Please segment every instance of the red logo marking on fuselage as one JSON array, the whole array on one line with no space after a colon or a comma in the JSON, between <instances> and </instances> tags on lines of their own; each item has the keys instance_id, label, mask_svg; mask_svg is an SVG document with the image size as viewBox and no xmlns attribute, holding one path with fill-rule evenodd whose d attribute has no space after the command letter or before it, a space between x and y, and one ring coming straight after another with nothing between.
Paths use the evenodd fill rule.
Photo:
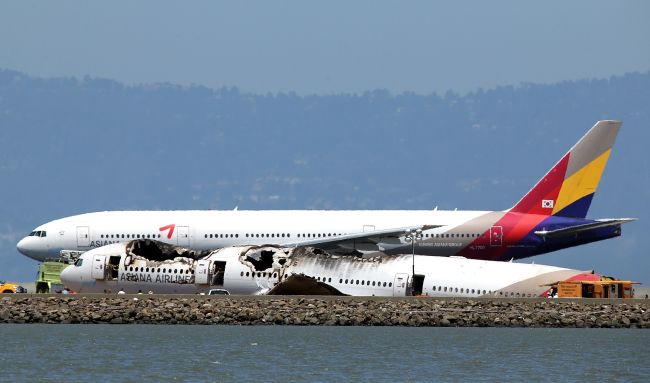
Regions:
<instances>
[{"instance_id":1,"label":"red logo marking on fuselage","mask_svg":"<svg viewBox=\"0 0 650 383\"><path fill-rule=\"evenodd\" d=\"M160 231L170 230L169 231L167 235L167 238L170 239L172 238L175 227L175 224L171 224L159 228L159 232Z\"/></svg>"}]
</instances>

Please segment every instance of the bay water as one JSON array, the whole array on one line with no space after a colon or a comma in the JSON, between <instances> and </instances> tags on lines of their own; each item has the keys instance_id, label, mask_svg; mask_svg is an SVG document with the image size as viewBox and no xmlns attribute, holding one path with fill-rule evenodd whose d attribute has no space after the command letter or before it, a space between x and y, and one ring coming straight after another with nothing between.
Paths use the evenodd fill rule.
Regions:
<instances>
[{"instance_id":1,"label":"bay water","mask_svg":"<svg viewBox=\"0 0 650 383\"><path fill-rule=\"evenodd\" d=\"M0 353L0 381L77 382L93 380L104 382L176 381L181 382L307 382L356 381L379 382L484 381L599 381L650 382L650 331L633 329L576 329L344 327L128 325L0 325L0 338L3 347Z\"/></svg>"}]
</instances>

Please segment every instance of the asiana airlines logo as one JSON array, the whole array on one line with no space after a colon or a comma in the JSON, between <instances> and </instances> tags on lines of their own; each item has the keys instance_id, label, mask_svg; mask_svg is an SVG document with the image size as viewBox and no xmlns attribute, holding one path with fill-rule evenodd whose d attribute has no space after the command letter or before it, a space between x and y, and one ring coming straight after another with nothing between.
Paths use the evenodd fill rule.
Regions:
<instances>
[{"instance_id":1,"label":"asiana airlines logo","mask_svg":"<svg viewBox=\"0 0 650 383\"><path fill-rule=\"evenodd\" d=\"M554 207L554 200L542 200L541 205L542 208L551 209Z\"/></svg>"}]
</instances>

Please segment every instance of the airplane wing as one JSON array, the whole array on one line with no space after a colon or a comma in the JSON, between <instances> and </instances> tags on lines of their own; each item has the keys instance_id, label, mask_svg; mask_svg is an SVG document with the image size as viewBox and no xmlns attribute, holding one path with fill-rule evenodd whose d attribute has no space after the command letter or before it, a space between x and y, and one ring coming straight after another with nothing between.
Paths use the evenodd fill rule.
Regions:
<instances>
[{"instance_id":1,"label":"airplane wing","mask_svg":"<svg viewBox=\"0 0 650 383\"><path fill-rule=\"evenodd\" d=\"M534 232L537 236L548 238L555 238L575 234L580 232L597 228L619 225L636 220L636 218L618 218L614 219L599 219L594 222L580 225L573 226L555 230L548 231L544 230Z\"/></svg>"},{"instance_id":2,"label":"airplane wing","mask_svg":"<svg viewBox=\"0 0 650 383\"><path fill-rule=\"evenodd\" d=\"M321 248L325 250L333 248L345 243L360 242L377 244L388 238L396 239L410 232L414 232L432 229L440 227L445 225L420 225L418 226L413 226L378 230L353 233L334 237L305 239L307 240L283 244L283 246L290 247L294 247L311 246Z\"/></svg>"}]
</instances>

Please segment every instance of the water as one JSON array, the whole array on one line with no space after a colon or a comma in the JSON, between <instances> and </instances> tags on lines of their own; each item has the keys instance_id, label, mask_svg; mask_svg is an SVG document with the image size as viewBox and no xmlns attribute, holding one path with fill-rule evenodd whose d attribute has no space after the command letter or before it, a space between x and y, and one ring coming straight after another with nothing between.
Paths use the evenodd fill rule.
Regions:
<instances>
[{"instance_id":1,"label":"water","mask_svg":"<svg viewBox=\"0 0 650 383\"><path fill-rule=\"evenodd\" d=\"M258 382L367 381L371 382L436 381L597 381L650 382L650 330L574 329L441 328L349 327L219 326L105 325L0 325L0 336L3 348L0 354L0 381L86 381L90 378L98 382L184 381L191 382Z\"/></svg>"}]
</instances>

